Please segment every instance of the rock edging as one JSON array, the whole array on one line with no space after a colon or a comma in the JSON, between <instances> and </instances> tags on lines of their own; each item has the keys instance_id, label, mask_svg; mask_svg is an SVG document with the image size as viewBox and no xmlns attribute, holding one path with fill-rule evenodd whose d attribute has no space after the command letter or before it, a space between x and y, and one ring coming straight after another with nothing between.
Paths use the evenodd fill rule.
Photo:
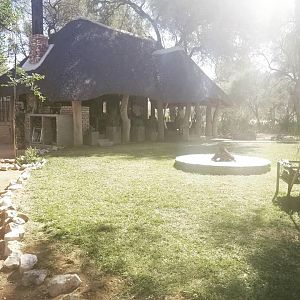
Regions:
<instances>
[{"instance_id":1,"label":"rock edging","mask_svg":"<svg viewBox=\"0 0 300 300\"><path fill-rule=\"evenodd\" d=\"M17 180L10 183L4 192L0 193L0 260L0 270L6 272L18 270L22 276L21 281L21 285L25 287L38 286L44 283L48 275L48 271L43 269L39 270L34 268L38 261L37 256L32 254L22 254L22 240L25 234L25 225L29 219L27 215L18 211L18 208L12 199L15 193L22 189L30 177L30 171L40 169L44 166L47 161L43 159L35 164L33 164L18 166L14 160L2 160L0 161L12 165L12 169L19 170L23 169L23 171ZM55 297L64 294L70 293L77 289L81 284L81 281L78 275L74 274L68 274L64 275L58 275L48 280L47 286L48 292L51 297Z\"/></svg>"}]
</instances>

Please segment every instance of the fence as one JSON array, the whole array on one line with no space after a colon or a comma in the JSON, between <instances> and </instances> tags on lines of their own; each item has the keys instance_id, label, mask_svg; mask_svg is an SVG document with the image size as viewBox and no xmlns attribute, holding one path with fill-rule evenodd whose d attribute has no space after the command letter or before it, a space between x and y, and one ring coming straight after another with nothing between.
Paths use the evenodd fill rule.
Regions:
<instances>
[{"instance_id":1,"label":"fence","mask_svg":"<svg viewBox=\"0 0 300 300\"><path fill-rule=\"evenodd\" d=\"M10 119L10 97L0 97L0 122L8 122Z\"/></svg>"}]
</instances>

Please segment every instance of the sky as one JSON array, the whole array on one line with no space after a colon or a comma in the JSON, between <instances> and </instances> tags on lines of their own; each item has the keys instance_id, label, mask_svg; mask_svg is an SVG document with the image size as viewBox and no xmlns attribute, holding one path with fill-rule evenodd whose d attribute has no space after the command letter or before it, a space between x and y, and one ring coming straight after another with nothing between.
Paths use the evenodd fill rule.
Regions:
<instances>
[{"instance_id":1,"label":"sky","mask_svg":"<svg viewBox=\"0 0 300 300\"><path fill-rule=\"evenodd\" d=\"M251 5L253 12L259 23L258 27L259 31L258 34L263 34L272 31L276 27L282 24L282 25L286 24L290 20L293 15L294 11L294 2L300 0L239 0L242 1L251 1ZM200 67L202 67L205 73L209 76L214 79L215 78L215 74L213 66L209 65L204 65ZM265 61L257 59L257 64L265 64Z\"/></svg>"},{"instance_id":2,"label":"sky","mask_svg":"<svg viewBox=\"0 0 300 300\"><path fill-rule=\"evenodd\" d=\"M251 1L256 8L257 6L257 13L260 17L261 18L267 22L270 22L274 16L281 16L285 17L287 13L292 12L292 11L294 7L294 1L299 1L297 0L251 0Z\"/></svg>"}]
</instances>

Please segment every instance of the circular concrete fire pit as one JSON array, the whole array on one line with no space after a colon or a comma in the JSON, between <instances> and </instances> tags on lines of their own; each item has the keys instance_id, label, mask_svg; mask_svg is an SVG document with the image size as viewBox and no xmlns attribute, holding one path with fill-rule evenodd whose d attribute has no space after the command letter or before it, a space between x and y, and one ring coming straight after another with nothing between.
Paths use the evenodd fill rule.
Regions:
<instances>
[{"instance_id":1,"label":"circular concrete fire pit","mask_svg":"<svg viewBox=\"0 0 300 300\"><path fill-rule=\"evenodd\" d=\"M258 175L266 173L270 171L271 167L271 162L268 160L256 157L246 156L234 155L234 161L213 161L214 154L195 154L191 155L186 155L177 157L175 161L175 167L180 170L188 172L194 172L203 174L218 175Z\"/></svg>"}]
</instances>

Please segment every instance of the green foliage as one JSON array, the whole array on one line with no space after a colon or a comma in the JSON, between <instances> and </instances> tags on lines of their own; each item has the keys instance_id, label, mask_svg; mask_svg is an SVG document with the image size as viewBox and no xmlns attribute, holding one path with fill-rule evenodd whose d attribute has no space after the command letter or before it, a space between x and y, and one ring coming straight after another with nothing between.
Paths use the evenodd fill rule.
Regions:
<instances>
[{"instance_id":1,"label":"green foliage","mask_svg":"<svg viewBox=\"0 0 300 300\"><path fill-rule=\"evenodd\" d=\"M17 158L16 161L18 165L28 164L35 163L36 163L41 160L41 157L39 156L36 148L35 148L30 147L26 149L24 155Z\"/></svg>"},{"instance_id":2,"label":"green foliage","mask_svg":"<svg viewBox=\"0 0 300 300\"><path fill-rule=\"evenodd\" d=\"M6 61L6 57L5 52L6 52L9 45L8 44L8 35L13 26L16 22L18 17L18 15L15 9L14 9L12 0L1 0L0 3L0 75L5 72L7 68Z\"/></svg>"},{"instance_id":3,"label":"green foliage","mask_svg":"<svg viewBox=\"0 0 300 300\"><path fill-rule=\"evenodd\" d=\"M211 1L199 0L148 0L144 1L140 0L91 0L92 6L97 12L104 13L102 20L118 20L122 15L122 26L125 24L133 24L137 25L140 21L140 26L131 26L134 28L121 28L134 32L136 28L143 27L147 35L156 35L157 42L161 42L167 47L176 45L180 45L191 55L199 53L203 58L217 59L221 56L235 56L239 52L246 51L247 47L246 41L249 34L248 30L253 29L255 20L253 16L253 10L250 10L251 5L246 1L242 2L237 0L227 0L222 2L215 0ZM112 21L112 25L120 29L120 23Z\"/></svg>"},{"instance_id":4,"label":"green foliage","mask_svg":"<svg viewBox=\"0 0 300 300\"><path fill-rule=\"evenodd\" d=\"M42 102L46 100L46 97L41 93L40 89L36 84L37 81L44 79L44 76L36 73L28 74L27 75L26 71L21 68L18 67L16 71L16 75L15 77L12 73L8 73L9 82L2 86L11 87L24 86L30 89L37 98L42 101Z\"/></svg>"},{"instance_id":5,"label":"green foliage","mask_svg":"<svg viewBox=\"0 0 300 300\"><path fill-rule=\"evenodd\" d=\"M140 36L150 36L150 25L144 19L140 17L133 11L125 5L125 4L121 6L122 2L114 1L109 1L89 0L89 11L91 16L98 21L104 24L118 29L127 31Z\"/></svg>"},{"instance_id":6,"label":"green foliage","mask_svg":"<svg viewBox=\"0 0 300 300\"><path fill-rule=\"evenodd\" d=\"M82 17L91 17L88 12L88 8L89 2L88 0L49 0L44 3L45 23L49 36L55 33L63 27L67 23L77 18Z\"/></svg>"},{"instance_id":7,"label":"green foliage","mask_svg":"<svg viewBox=\"0 0 300 300\"><path fill-rule=\"evenodd\" d=\"M16 22L18 14L17 13L14 9L12 0L1 0L0 5L0 32L4 30L7 30Z\"/></svg>"},{"instance_id":8,"label":"green foliage","mask_svg":"<svg viewBox=\"0 0 300 300\"><path fill-rule=\"evenodd\" d=\"M288 116L288 121L293 121L293 116L288 113L289 109L289 104L291 96L291 89L290 81L275 74L271 74L268 72L263 72L252 67L247 69L243 72L236 74L235 79L232 81L229 94L235 105L235 109L232 113L231 118L233 120L237 119L238 124L240 119L246 120L253 125L255 124L258 130L271 131L278 129L278 124L282 122Z\"/></svg>"}]
</instances>

